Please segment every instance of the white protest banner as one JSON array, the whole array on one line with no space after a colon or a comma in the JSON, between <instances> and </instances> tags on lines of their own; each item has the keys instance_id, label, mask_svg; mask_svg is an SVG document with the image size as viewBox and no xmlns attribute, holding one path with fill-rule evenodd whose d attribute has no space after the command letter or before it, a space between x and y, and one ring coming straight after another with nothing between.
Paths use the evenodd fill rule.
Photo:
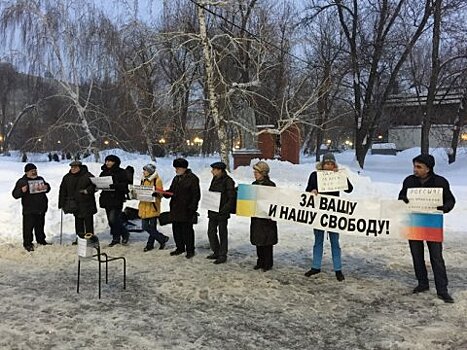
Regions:
<instances>
[{"instance_id":1,"label":"white protest banner","mask_svg":"<svg viewBox=\"0 0 467 350\"><path fill-rule=\"evenodd\" d=\"M443 188L422 188L409 188L407 191L407 197L409 200L408 207L410 211L417 212L434 213L439 212L436 208L443 205Z\"/></svg>"},{"instance_id":2,"label":"white protest banner","mask_svg":"<svg viewBox=\"0 0 467 350\"><path fill-rule=\"evenodd\" d=\"M395 200L369 200L351 201L343 198L332 196L316 195L275 187L255 186L256 202L255 217L268 217L275 220L281 220L309 225L314 228L361 236L389 237L402 238L408 219L408 212L403 202Z\"/></svg>"},{"instance_id":3,"label":"white protest banner","mask_svg":"<svg viewBox=\"0 0 467 350\"><path fill-rule=\"evenodd\" d=\"M221 192L205 191L203 191L203 194L201 202L201 207L208 210L215 212L219 212L221 196Z\"/></svg>"},{"instance_id":4,"label":"white protest banner","mask_svg":"<svg viewBox=\"0 0 467 350\"><path fill-rule=\"evenodd\" d=\"M346 169L340 169L337 171L329 171L321 170L317 171L317 176L318 192L322 193L339 191L348 189L347 174Z\"/></svg>"},{"instance_id":5,"label":"white protest banner","mask_svg":"<svg viewBox=\"0 0 467 350\"><path fill-rule=\"evenodd\" d=\"M129 189L131 196L132 199L141 200L139 201L146 202L155 202L156 198L151 195L154 193L154 188L151 186L133 185L129 185Z\"/></svg>"},{"instance_id":6,"label":"white protest banner","mask_svg":"<svg viewBox=\"0 0 467 350\"><path fill-rule=\"evenodd\" d=\"M31 194L35 194L42 193L47 191L47 187L42 179L38 180L28 180L29 193Z\"/></svg>"},{"instance_id":7,"label":"white protest banner","mask_svg":"<svg viewBox=\"0 0 467 350\"><path fill-rule=\"evenodd\" d=\"M95 187L99 190L111 190L110 187L111 184L113 184L113 180L111 176L106 176L102 177L90 177L91 182L97 186Z\"/></svg>"}]
</instances>

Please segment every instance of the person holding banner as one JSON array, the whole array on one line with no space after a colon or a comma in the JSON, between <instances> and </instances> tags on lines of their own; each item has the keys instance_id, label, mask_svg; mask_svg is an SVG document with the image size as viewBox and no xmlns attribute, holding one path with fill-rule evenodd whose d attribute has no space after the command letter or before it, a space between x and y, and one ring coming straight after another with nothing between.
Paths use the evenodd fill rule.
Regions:
<instances>
[{"instance_id":1,"label":"person holding banner","mask_svg":"<svg viewBox=\"0 0 467 350\"><path fill-rule=\"evenodd\" d=\"M120 167L121 161L119 157L115 155L108 155L105 159L105 164L101 167L102 171L99 177L111 177L112 181L108 189L103 189L100 195L99 201L100 207L105 209L110 228L110 232L113 238L108 247L112 247L120 243L120 239L122 239L122 244L127 244L129 239L129 233L125 226L123 225L122 216L123 203L125 202L128 191L128 178L125 170Z\"/></svg>"},{"instance_id":2,"label":"person holding banner","mask_svg":"<svg viewBox=\"0 0 467 350\"><path fill-rule=\"evenodd\" d=\"M425 187L442 189L443 204L437 207L438 210L447 213L452 210L455 204L455 199L450 189L449 183L445 178L434 173L435 160L432 155L425 154L421 154L413 159L413 174L404 179L402 188L397 199L404 201L407 205L409 201L407 194L408 189ZM442 253L442 243L427 241L428 248L438 297L447 303L454 303L453 298L449 295L447 287L448 281L445 264ZM422 240L409 240L409 244L413 262L416 277L418 281L418 285L413 289L413 293L421 293L429 290L429 283L424 256L424 244Z\"/></svg>"},{"instance_id":3,"label":"person holding banner","mask_svg":"<svg viewBox=\"0 0 467 350\"><path fill-rule=\"evenodd\" d=\"M75 160L70 163L70 170L63 178L59 190L59 196L58 207L63 210L65 214L73 214L75 221L75 232L77 236L81 234L90 233L94 234L93 217L97 212L95 197L95 190L96 186L89 179L95 176L89 172L87 166L82 164L80 160ZM77 239L72 243L77 245Z\"/></svg>"},{"instance_id":4,"label":"person holding banner","mask_svg":"<svg viewBox=\"0 0 467 350\"><path fill-rule=\"evenodd\" d=\"M48 208L48 199L46 194L51 190L50 186L42 177L37 175L37 167L31 163L27 163L24 169L25 174L16 183L11 195L16 199L21 198L23 221L23 247L29 252L34 251L33 238L33 229L35 234L36 242L41 245L48 245L44 231L45 221L45 214Z\"/></svg>"},{"instance_id":5,"label":"person holding banner","mask_svg":"<svg viewBox=\"0 0 467 350\"><path fill-rule=\"evenodd\" d=\"M216 162L210 165L213 177L209 189L212 192L220 192L220 203L217 211L208 210L208 216L209 220L208 227L208 236L211 250L214 252L206 257L209 259L214 259L214 264L218 264L225 263L227 259L228 243L228 231L227 227L230 216L230 213L235 204L236 197L235 194L235 184L233 180L226 172L226 164L222 162ZM219 231L219 236L216 232Z\"/></svg>"},{"instance_id":6,"label":"person holding banner","mask_svg":"<svg viewBox=\"0 0 467 350\"><path fill-rule=\"evenodd\" d=\"M316 166L317 170L311 173L309 177L307 186L305 191L310 192L315 195L320 194L332 196L340 196L340 191L322 192L324 193L319 192L318 174L317 171L327 171L337 172L339 171L335 156L331 153L325 153L322 157L321 162ZM321 272L321 268L323 252L324 236L324 230L314 229L315 242L313 248L312 268L304 274L308 277L315 275ZM331 248L334 272L338 281L343 281L345 278L342 272L341 255L341 250L339 242L339 234L336 232L328 232L331 244ZM347 178L347 189L343 191L347 193L352 192L353 186Z\"/></svg>"},{"instance_id":7,"label":"person holding banner","mask_svg":"<svg viewBox=\"0 0 467 350\"><path fill-rule=\"evenodd\" d=\"M252 217L250 225L250 238L251 244L256 246L257 256L257 263L254 267L255 270L260 269L265 272L273 268L273 247L278 241L277 223L270 219ZM269 175L270 169L267 163L263 161L260 161L253 166L255 181L251 184L255 185L276 187L274 182L270 180Z\"/></svg>"},{"instance_id":8,"label":"person holding banner","mask_svg":"<svg viewBox=\"0 0 467 350\"><path fill-rule=\"evenodd\" d=\"M140 201L138 208L138 215L142 220L142 229L147 232L148 232L149 236L144 252L153 250L155 241L159 243L159 249L164 249L169 238L157 230L157 219L160 214L161 199L162 195L154 191L153 197L155 197L155 202ZM141 185L144 186L152 187L159 190L163 189L163 184L161 179L156 170L155 164L148 164L143 167L143 177L141 180Z\"/></svg>"},{"instance_id":9,"label":"person holding banner","mask_svg":"<svg viewBox=\"0 0 467 350\"><path fill-rule=\"evenodd\" d=\"M177 248L169 254L174 256L186 253L185 257L189 259L193 258L195 254L195 235L193 225L197 219L197 214L198 204L201 197L201 193L199 183L199 178L188 168L189 162L183 158L176 158L173 162L176 174L167 193L163 197L170 197L170 218L172 223L173 237Z\"/></svg>"}]
</instances>

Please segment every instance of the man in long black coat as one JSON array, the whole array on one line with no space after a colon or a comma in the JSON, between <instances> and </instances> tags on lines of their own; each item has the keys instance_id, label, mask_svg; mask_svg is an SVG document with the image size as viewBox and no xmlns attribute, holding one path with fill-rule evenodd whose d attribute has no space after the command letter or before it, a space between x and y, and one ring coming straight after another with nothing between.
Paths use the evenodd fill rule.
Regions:
<instances>
[{"instance_id":1,"label":"man in long black coat","mask_svg":"<svg viewBox=\"0 0 467 350\"><path fill-rule=\"evenodd\" d=\"M121 161L116 155L110 155L105 158L105 164L101 167L102 171L99 177L112 176L113 185L112 183L109 190L102 190L99 201L100 207L105 209L112 237L112 241L108 246L111 247L117 244L120 244L120 238L122 244L128 244L129 233L125 226L123 225L122 216L123 203L125 202L128 191L128 178L124 169L120 168Z\"/></svg>"},{"instance_id":2,"label":"man in long black coat","mask_svg":"<svg viewBox=\"0 0 467 350\"><path fill-rule=\"evenodd\" d=\"M188 160L181 158L176 158L173 162L176 174L168 191L172 193L170 203L170 215L174 239L176 246L176 250L172 251L169 255L179 255L186 252L186 258L189 259L195 255L195 248L194 244L195 238L193 224L196 219L197 215L198 204L201 196L200 193L199 179L188 167Z\"/></svg>"},{"instance_id":3,"label":"man in long black coat","mask_svg":"<svg viewBox=\"0 0 467 350\"><path fill-rule=\"evenodd\" d=\"M23 246L28 251L34 251L33 238L33 229L36 237L36 242L41 245L45 245L49 244L46 240L46 236L44 231L45 221L45 214L48 208L48 199L46 195L50 190L50 185L45 181L43 177L37 175L37 167L31 163L27 163L24 170L25 175L17 181L11 195L16 199L21 198L23 219Z\"/></svg>"},{"instance_id":4,"label":"man in long black coat","mask_svg":"<svg viewBox=\"0 0 467 350\"><path fill-rule=\"evenodd\" d=\"M233 180L226 172L226 164L222 162L216 162L210 165L212 169L211 172L213 176L209 189L209 191L220 193L220 202L218 211L208 211L208 216L209 220L208 227L208 236L210 244L210 248L214 252L206 258L213 259L215 264L225 263L227 259L228 243L228 231L227 227L230 216L230 213L235 205L236 196L235 195L235 184Z\"/></svg>"},{"instance_id":5,"label":"man in long black coat","mask_svg":"<svg viewBox=\"0 0 467 350\"><path fill-rule=\"evenodd\" d=\"M455 204L455 199L450 189L449 183L445 178L434 173L435 160L433 156L425 154L421 154L413 159L413 175L408 176L404 181L398 198L408 204L407 191L409 188L430 187L443 188L443 205L437 208L445 214L452 210ZM442 253L442 242L433 242L427 241L435 282L438 297L447 303L454 303L453 298L449 295L447 287L448 281L445 264ZM414 288L413 293L421 293L429 290L429 284L424 257L424 245L423 241L409 240L409 244L413 260L414 268L418 283L417 287Z\"/></svg>"},{"instance_id":6,"label":"man in long black coat","mask_svg":"<svg viewBox=\"0 0 467 350\"><path fill-rule=\"evenodd\" d=\"M94 176L88 171L87 166L82 164L80 161L76 160L70 163L70 171L63 177L59 191L59 200L58 207L63 210L66 214L70 213L74 215L75 221L75 229L76 235L87 233L94 233L93 216L97 211L96 203L94 194L96 186L89 179Z\"/></svg>"}]
</instances>

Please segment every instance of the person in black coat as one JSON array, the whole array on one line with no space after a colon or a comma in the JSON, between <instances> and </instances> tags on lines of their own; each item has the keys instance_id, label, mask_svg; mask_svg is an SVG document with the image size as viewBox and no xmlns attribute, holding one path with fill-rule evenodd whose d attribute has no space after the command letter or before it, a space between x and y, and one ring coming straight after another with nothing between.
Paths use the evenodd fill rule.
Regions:
<instances>
[{"instance_id":1,"label":"person in black coat","mask_svg":"<svg viewBox=\"0 0 467 350\"><path fill-rule=\"evenodd\" d=\"M235 192L235 184L233 180L226 172L226 164L222 162L216 162L210 165L212 169L211 172L213 176L210 186L209 191L221 193L219 209L218 211L208 211L208 216L209 220L208 227L208 236L210 244L210 248L214 252L206 258L210 259L215 259L213 264L225 263L227 259L228 243L228 229L227 231L228 220L230 217L230 213L235 204L236 197ZM217 232L219 229L219 237Z\"/></svg>"},{"instance_id":2,"label":"person in black coat","mask_svg":"<svg viewBox=\"0 0 467 350\"><path fill-rule=\"evenodd\" d=\"M103 190L100 195L99 201L100 207L105 209L112 237L112 242L108 245L111 247L117 244L120 244L120 238L122 244L127 245L129 238L129 233L125 226L123 225L122 216L123 203L125 202L128 191L128 178L124 169L120 168L121 161L116 155L110 155L105 158L105 164L101 167L102 171L99 176L102 177L107 176L111 176L113 182L108 190Z\"/></svg>"},{"instance_id":3,"label":"person in black coat","mask_svg":"<svg viewBox=\"0 0 467 350\"><path fill-rule=\"evenodd\" d=\"M277 244L278 240L277 223L270 219L252 217L250 225L250 240L251 244L256 246L257 254L257 263L254 267L255 270L260 269L263 271L269 271L273 266L273 245ZM251 184L255 185L268 186L276 187L275 183L270 180L269 175L270 170L268 165L265 161L260 161L253 166L255 181Z\"/></svg>"},{"instance_id":4,"label":"person in black coat","mask_svg":"<svg viewBox=\"0 0 467 350\"><path fill-rule=\"evenodd\" d=\"M94 234L93 216L97 211L96 203L94 194L96 186L89 179L94 176L88 170L87 166L83 165L80 161L76 160L70 163L70 171L63 178L60 186L58 207L63 210L66 214L73 214L75 219L75 231L76 235L88 233Z\"/></svg>"},{"instance_id":5,"label":"person in black coat","mask_svg":"<svg viewBox=\"0 0 467 350\"><path fill-rule=\"evenodd\" d=\"M323 252L324 236L324 231L319 229L314 229L314 234L315 240L313 248L313 253L312 266L309 271L305 272L305 276L309 277L317 274L321 272L321 268ZM341 250L339 242L339 233L335 232L328 232L331 244L331 248L334 272L338 281L343 281L345 278L342 272L341 254ZM318 171L324 170L327 171L338 171L338 166L335 158L332 153L327 153L322 156L322 161L318 163L317 168ZM307 186L305 191L313 193L314 195L318 194L318 178L317 171L313 171L310 175ZM324 192L319 194L339 197L340 193L339 191L335 191L331 192ZM353 186L347 178L347 183L348 189L343 192L349 193L353 191Z\"/></svg>"},{"instance_id":6,"label":"person in black coat","mask_svg":"<svg viewBox=\"0 0 467 350\"><path fill-rule=\"evenodd\" d=\"M399 194L398 199L408 203L407 191L409 188L428 187L443 188L443 205L436 208L444 213L450 212L453 208L455 204L455 199L450 189L449 183L445 178L434 173L435 160L433 156L425 154L421 154L413 159L413 174L405 178L402 188ZM453 298L449 295L447 287L448 281L445 264L442 253L442 242L433 242L427 241L431 263L434 275L435 283L438 297L447 303L454 303ZM419 284L413 289L413 293L421 293L429 290L429 283L424 256L424 245L423 241L413 240L409 240L409 244L414 266L415 274Z\"/></svg>"},{"instance_id":7,"label":"person in black coat","mask_svg":"<svg viewBox=\"0 0 467 350\"><path fill-rule=\"evenodd\" d=\"M11 195L16 199L21 198L23 219L23 246L28 251L34 251L33 238L33 229L35 234L36 242L41 245L45 245L49 244L46 240L46 236L44 231L45 221L45 214L48 208L48 199L46 195L51 189L49 184L45 181L43 177L37 175L37 167L31 163L27 163L24 169L25 175L17 181Z\"/></svg>"},{"instance_id":8,"label":"person in black coat","mask_svg":"<svg viewBox=\"0 0 467 350\"><path fill-rule=\"evenodd\" d=\"M199 179L188 167L188 161L182 158L178 158L173 161L173 166L175 169L176 175L173 180L168 191L172 193L170 201L170 219L172 223L173 236L176 244L176 249L169 254L172 255L179 255L186 252L186 258L189 259L195 255L195 249L194 244L195 238L193 225L197 218L197 214L198 204L201 196L200 192Z\"/></svg>"}]
</instances>

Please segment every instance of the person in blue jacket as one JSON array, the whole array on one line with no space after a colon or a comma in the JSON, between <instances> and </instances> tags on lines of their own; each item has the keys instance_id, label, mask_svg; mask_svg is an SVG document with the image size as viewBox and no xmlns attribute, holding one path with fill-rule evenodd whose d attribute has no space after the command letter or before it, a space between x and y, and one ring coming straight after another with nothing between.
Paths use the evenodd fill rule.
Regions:
<instances>
[{"instance_id":1,"label":"person in blue jacket","mask_svg":"<svg viewBox=\"0 0 467 350\"><path fill-rule=\"evenodd\" d=\"M319 229L314 229L315 242L313 248L312 268L304 274L308 277L321 273L321 268L323 252L324 235L324 231ZM333 266L337 280L342 282L345 278L342 272L341 253L341 249L339 243L339 234L336 232L328 232L331 245L332 258L333 262ZM335 158L332 153L327 153L322 156L322 161L316 166L317 170L338 171L338 166ZM318 190L317 171L315 171L310 174L306 191L314 194L318 194ZM319 193L323 195L334 196L340 196L339 190L335 192ZM348 193L352 192L353 187L349 180L347 180L348 188L345 192Z\"/></svg>"}]
</instances>

